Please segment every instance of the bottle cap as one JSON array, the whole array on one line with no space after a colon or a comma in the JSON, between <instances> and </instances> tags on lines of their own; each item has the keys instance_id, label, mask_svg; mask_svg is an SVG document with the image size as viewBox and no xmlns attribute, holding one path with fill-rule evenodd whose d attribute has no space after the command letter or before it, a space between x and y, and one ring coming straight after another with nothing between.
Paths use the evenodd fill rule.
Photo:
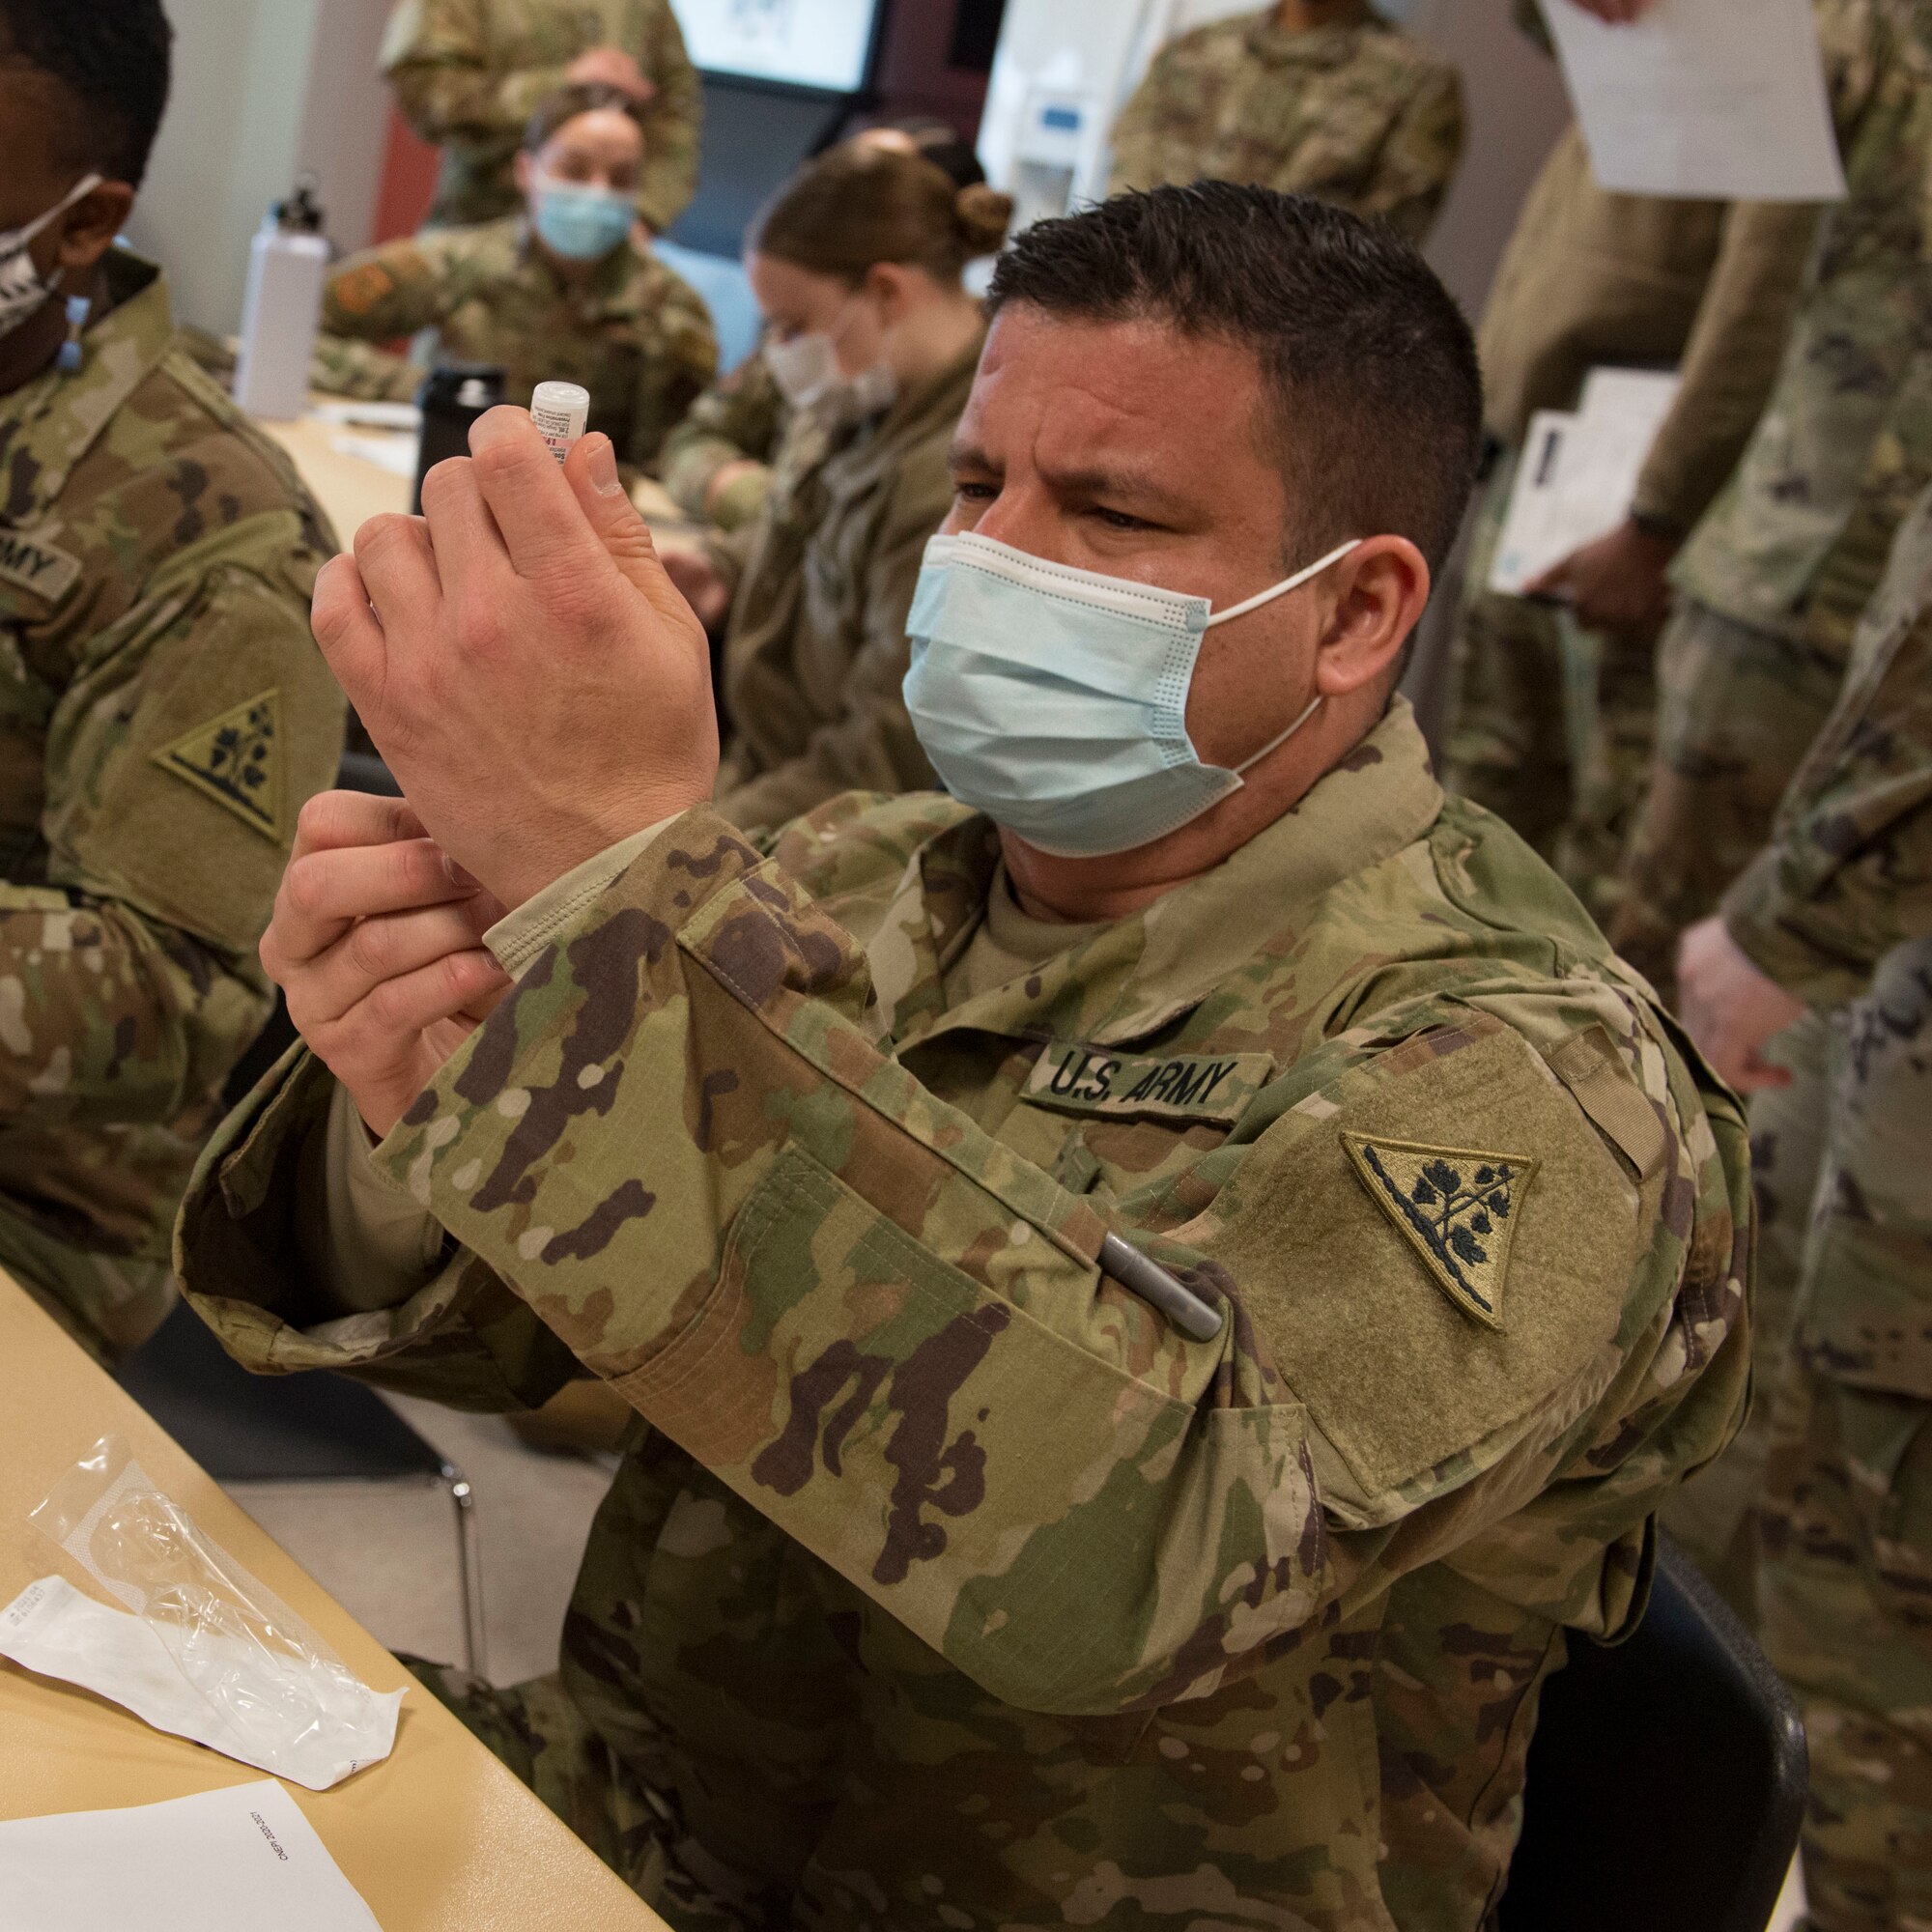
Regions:
<instances>
[{"instance_id":1,"label":"bottle cap","mask_svg":"<svg viewBox=\"0 0 1932 1932\"><path fill-rule=\"evenodd\" d=\"M530 416L558 462L562 462L575 442L584 433L589 406L588 392L580 385L563 382L545 382L535 386L530 407Z\"/></svg>"}]
</instances>

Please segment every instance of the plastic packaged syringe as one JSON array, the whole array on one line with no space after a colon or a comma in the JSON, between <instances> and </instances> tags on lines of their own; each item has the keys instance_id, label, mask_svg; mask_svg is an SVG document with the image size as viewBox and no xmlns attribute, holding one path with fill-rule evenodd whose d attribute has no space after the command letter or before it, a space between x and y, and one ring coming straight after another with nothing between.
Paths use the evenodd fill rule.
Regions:
<instances>
[{"instance_id":1,"label":"plastic packaged syringe","mask_svg":"<svg viewBox=\"0 0 1932 1932\"><path fill-rule=\"evenodd\" d=\"M530 407L530 416L557 461L560 465L585 429L589 405L588 392L580 385L563 382L545 382L535 386Z\"/></svg>"}]
</instances>

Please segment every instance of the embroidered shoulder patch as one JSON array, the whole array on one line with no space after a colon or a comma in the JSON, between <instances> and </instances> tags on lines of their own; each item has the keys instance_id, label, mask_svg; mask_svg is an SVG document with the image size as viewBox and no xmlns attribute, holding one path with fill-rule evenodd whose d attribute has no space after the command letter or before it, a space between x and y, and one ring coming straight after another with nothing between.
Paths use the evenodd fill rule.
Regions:
<instances>
[{"instance_id":1,"label":"embroidered shoulder patch","mask_svg":"<svg viewBox=\"0 0 1932 1932\"><path fill-rule=\"evenodd\" d=\"M1505 1328L1505 1292L1510 1253L1522 1201L1540 1164L1538 1159L1398 1142L1344 1131L1342 1139L1362 1181L1390 1220L1406 1236L1451 1301L1471 1318L1499 1332Z\"/></svg>"},{"instance_id":2,"label":"embroidered shoulder patch","mask_svg":"<svg viewBox=\"0 0 1932 1932\"><path fill-rule=\"evenodd\" d=\"M192 730L153 754L154 761L222 805L269 839L280 842L283 827L283 777L280 748L280 690L272 689Z\"/></svg>"}]
</instances>

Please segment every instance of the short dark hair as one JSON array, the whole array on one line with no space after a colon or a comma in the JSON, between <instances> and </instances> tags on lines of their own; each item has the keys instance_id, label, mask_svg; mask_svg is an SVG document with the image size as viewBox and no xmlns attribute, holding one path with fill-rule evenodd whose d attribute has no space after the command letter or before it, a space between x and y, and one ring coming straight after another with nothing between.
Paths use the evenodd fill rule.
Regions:
<instances>
[{"instance_id":1,"label":"short dark hair","mask_svg":"<svg viewBox=\"0 0 1932 1932\"><path fill-rule=\"evenodd\" d=\"M1458 534L1475 476L1481 436L1482 384L1473 335L1455 300L1417 252L1390 230L1308 198L1218 181L1120 196L1070 216L1039 222L1019 235L996 269L988 299L989 316L1017 303L1056 317L1105 322L1156 319L1190 336L1222 340L1253 352L1270 395L1268 438L1280 450L1295 527L1291 540L1308 558L1350 537L1390 533L1407 536L1438 572Z\"/></svg>"},{"instance_id":2,"label":"short dark hair","mask_svg":"<svg viewBox=\"0 0 1932 1932\"><path fill-rule=\"evenodd\" d=\"M542 148L563 126L583 114L598 111L613 111L623 114L642 129L643 118L639 104L634 96L609 83L566 84L548 95L538 103L526 127L521 145L526 151L534 153Z\"/></svg>"},{"instance_id":3,"label":"short dark hair","mask_svg":"<svg viewBox=\"0 0 1932 1932\"><path fill-rule=\"evenodd\" d=\"M0 0L0 65L24 68L58 84L79 112L63 118L63 128L72 164L139 187L168 99L173 33L159 0Z\"/></svg>"}]
</instances>

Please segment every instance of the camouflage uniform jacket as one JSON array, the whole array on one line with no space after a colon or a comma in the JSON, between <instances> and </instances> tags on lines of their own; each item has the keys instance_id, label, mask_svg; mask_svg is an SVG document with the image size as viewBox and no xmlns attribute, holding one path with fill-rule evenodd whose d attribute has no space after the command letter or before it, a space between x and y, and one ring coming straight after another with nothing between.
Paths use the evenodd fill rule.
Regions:
<instances>
[{"instance_id":1,"label":"camouflage uniform jacket","mask_svg":"<svg viewBox=\"0 0 1932 1932\"><path fill-rule=\"evenodd\" d=\"M1346 21L1297 33L1281 30L1272 10L1200 27L1163 47L1115 128L1112 191L1219 178L1317 196L1365 216L1380 217L1411 241L1421 242L1433 224L1461 157L1463 130L1461 82L1455 67L1426 43L1395 28L1364 1Z\"/></svg>"},{"instance_id":2,"label":"camouflage uniform jacket","mask_svg":"<svg viewBox=\"0 0 1932 1932\"><path fill-rule=\"evenodd\" d=\"M944 976L982 923L998 849L992 826L943 797L840 800L782 834L767 857L704 808L684 815L570 918L375 1157L466 1245L404 1306L332 1321L310 1295L291 1220L306 1146L331 1106L327 1070L296 1058L226 1125L185 1212L177 1248L187 1289L233 1351L261 1370L329 1366L473 1406L538 1402L583 1364L649 1421L594 1529L565 1639L564 1686L621 1762L755 1899L741 1922L770 1928L1270 1925L1474 1932L1500 1893L1541 1683L1574 1631L1621 1633L1641 1610L1651 1510L1729 1437L1745 1399L1748 1189L1743 1122L1557 883L1498 820L1442 796L1404 702L1338 768L1226 865L1009 982L947 1009ZM1217 1340L1189 1342L1100 1268L1111 1231L1226 1310Z\"/></svg>"},{"instance_id":3,"label":"camouflage uniform jacket","mask_svg":"<svg viewBox=\"0 0 1932 1932\"><path fill-rule=\"evenodd\" d=\"M1678 560L1674 580L1694 600L1756 630L1844 645L1881 578L1892 534L1917 486L1899 498L1871 489L1871 459L1887 431L1905 423L1922 482L1932 479L1932 362L1916 367L1932 339L1932 245L1926 225L1928 160L1932 160L1932 8L1923 0L1861 0L1844 10L1829 59L1850 198L1829 211L1775 389L1738 468Z\"/></svg>"},{"instance_id":4,"label":"camouflage uniform jacket","mask_svg":"<svg viewBox=\"0 0 1932 1932\"><path fill-rule=\"evenodd\" d=\"M760 348L700 396L682 422L667 437L660 468L670 496L693 519L714 524L727 534L754 523L772 489L771 466L783 440L791 414ZM717 502L711 501L712 481L726 465L749 460L760 467L735 480Z\"/></svg>"},{"instance_id":5,"label":"camouflage uniform jacket","mask_svg":"<svg viewBox=\"0 0 1932 1932\"><path fill-rule=\"evenodd\" d=\"M654 232L665 233L691 201L697 180L703 96L669 0L399 0L386 26L380 58L406 118L420 137L444 149L430 222L434 226L475 224L505 215L519 205L511 164L532 112L564 83L565 70L578 56L598 46L611 45L631 54L656 90L643 114L644 167L637 197L639 213Z\"/></svg>"},{"instance_id":6,"label":"camouflage uniform jacket","mask_svg":"<svg viewBox=\"0 0 1932 1932\"><path fill-rule=\"evenodd\" d=\"M498 363L505 369L507 399L526 407L536 383L554 379L581 384L591 395L589 426L610 435L623 462L645 466L717 370L717 345L708 311L696 292L654 255L623 243L582 285L564 281L535 242L522 215L474 227L441 230L379 245L339 266L327 281L317 357L319 384L327 388L367 394L363 358L354 349L436 327L441 359ZM381 358L400 371L404 392L412 394L422 373L391 357ZM354 339L345 368L334 369L343 337Z\"/></svg>"},{"instance_id":7,"label":"camouflage uniform jacket","mask_svg":"<svg viewBox=\"0 0 1932 1932\"><path fill-rule=\"evenodd\" d=\"M911 659L905 630L925 546L952 504L948 453L977 370L977 342L952 367L901 397L884 415L829 432L810 411L794 415L775 466L775 482L757 523L738 535L749 554L733 601L724 641L723 687L731 734L718 786L719 809L738 825L775 827L849 789L903 792L932 785L932 771L914 735L900 691Z\"/></svg>"},{"instance_id":8,"label":"camouflage uniform jacket","mask_svg":"<svg viewBox=\"0 0 1932 1932\"><path fill-rule=\"evenodd\" d=\"M1924 492L1899 530L1888 576L1856 639L1843 695L1786 795L1773 843L1731 888L1722 907L1730 932L1765 972L1817 1006L1835 1005L1863 994L1880 960L1901 943L1932 936L1932 489Z\"/></svg>"},{"instance_id":9,"label":"camouflage uniform jacket","mask_svg":"<svg viewBox=\"0 0 1932 1932\"><path fill-rule=\"evenodd\" d=\"M167 1310L168 1232L196 1150L216 1118L223 1080L269 1015L270 991L255 957L303 800L332 781L342 748L345 705L308 633L312 580L335 543L286 459L175 346L165 285L151 267L119 253L105 265L113 306L86 331L77 372L52 370L0 400L0 1260L95 1346L131 1346Z\"/></svg>"}]
</instances>

